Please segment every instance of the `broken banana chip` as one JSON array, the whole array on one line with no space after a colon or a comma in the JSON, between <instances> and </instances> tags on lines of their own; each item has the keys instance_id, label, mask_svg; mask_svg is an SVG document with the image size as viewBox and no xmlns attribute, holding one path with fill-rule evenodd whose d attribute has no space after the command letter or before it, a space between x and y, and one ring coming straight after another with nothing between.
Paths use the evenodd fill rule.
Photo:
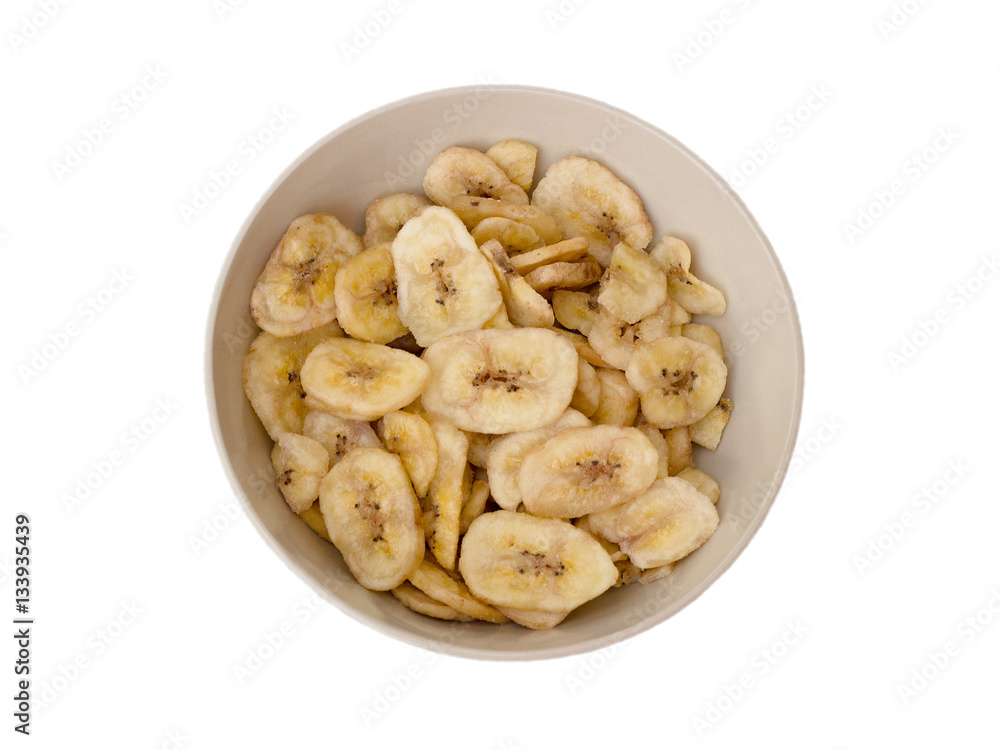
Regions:
<instances>
[{"instance_id":1,"label":"broken banana chip","mask_svg":"<svg viewBox=\"0 0 1000 750\"><path fill-rule=\"evenodd\" d=\"M604 164L575 155L552 163L532 192L539 152L531 143L508 138L483 151L450 145L434 157L424 175L424 192L384 195L367 205L363 239L329 213L306 214L291 222L251 291L250 312L262 329L243 361L243 391L271 439L275 484L290 509L339 551L360 586L390 593L412 611L466 628L513 622L531 630L549 630L610 588L662 579L710 538L719 525L720 485L695 465L703 449L717 450L733 407L725 392L728 375L721 331L692 319L692 315L721 315L727 309L724 293L691 274L691 248L670 234L650 249L652 226L640 196Z\"/></svg>"}]
</instances>

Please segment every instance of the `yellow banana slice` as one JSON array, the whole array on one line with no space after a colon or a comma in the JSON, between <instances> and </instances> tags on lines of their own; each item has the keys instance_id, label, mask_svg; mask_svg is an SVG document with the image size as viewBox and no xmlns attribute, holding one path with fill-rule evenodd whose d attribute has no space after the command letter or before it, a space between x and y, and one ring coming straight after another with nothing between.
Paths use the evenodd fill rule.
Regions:
<instances>
[{"instance_id":1,"label":"yellow banana slice","mask_svg":"<svg viewBox=\"0 0 1000 750\"><path fill-rule=\"evenodd\" d=\"M286 433L279 436L271 454L272 465L276 478L276 484L293 512L300 513L309 508L319 496L319 486L329 467L329 459L326 449L316 441L304 436L291 433Z\"/></svg>"},{"instance_id":2,"label":"yellow banana slice","mask_svg":"<svg viewBox=\"0 0 1000 750\"><path fill-rule=\"evenodd\" d=\"M602 389L601 381L594 367L581 358L578 362L578 376L577 385L570 406L589 418L595 414L600 404Z\"/></svg>"},{"instance_id":3,"label":"yellow banana slice","mask_svg":"<svg viewBox=\"0 0 1000 750\"><path fill-rule=\"evenodd\" d=\"M509 321L518 327L548 327L554 324L554 317L550 303L540 295L515 271L503 246L497 240L489 240L479 248L486 259L490 262L497 280Z\"/></svg>"},{"instance_id":4,"label":"yellow banana slice","mask_svg":"<svg viewBox=\"0 0 1000 750\"><path fill-rule=\"evenodd\" d=\"M520 468L526 455L549 438L567 429L578 427L587 427L591 425L590 421L578 411L568 409L556 421L549 425L537 429L514 433L500 437L492 446L487 457L486 467L491 493L496 503L505 510L515 511L523 500L518 481Z\"/></svg>"},{"instance_id":5,"label":"yellow banana slice","mask_svg":"<svg viewBox=\"0 0 1000 750\"><path fill-rule=\"evenodd\" d=\"M317 410L311 410L305 417L302 434L316 441L324 447L329 457L330 466L334 465L350 451L357 447L379 448L382 444L367 421L348 420Z\"/></svg>"},{"instance_id":6,"label":"yellow banana slice","mask_svg":"<svg viewBox=\"0 0 1000 750\"><path fill-rule=\"evenodd\" d=\"M428 411L446 418L463 430L495 434L535 429L555 421L570 404L577 382L577 354L571 345L549 330L536 328L516 328L463 332L440 339L425 350L422 358L432 373L422 396L423 407Z\"/></svg>"},{"instance_id":7,"label":"yellow banana slice","mask_svg":"<svg viewBox=\"0 0 1000 750\"><path fill-rule=\"evenodd\" d=\"M487 502L490 497L490 488L485 470L477 469L474 473L474 477L468 499L464 501L460 517L460 534L466 534L473 520L485 512Z\"/></svg>"},{"instance_id":8,"label":"yellow banana slice","mask_svg":"<svg viewBox=\"0 0 1000 750\"><path fill-rule=\"evenodd\" d=\"M406 580L405 582L390 590L393 596L408 608L416 612L441 620L469 622L475 619L471 616L464 614L429 596Z\"/></svg>"},{"instance_id":9,"label":"yellow banana slice","mask_svg":"<svg viewBox=\"0 0 1000 750\"><path fill-rule=\"evenodd\" d=\"M387 345L410 332L398 318L397 289L393 261L389 244L382 244L368 249L340 266L335 278L334 294L338 321L348 335L361 340Z\"/></svg>"},{"instance_id":10,"label":"yellow banana slice","mask_svg":"<svg viewBox=\"0 0 1000 750\"><path fill-rule=\"evenodd\" d=\"M490 240L497 240L509 254L523 253L537 248L541 243L537 233L531 226L502 217L490 217L479 222L471 231L473 238L480 247Z\"/></svg>"},{"instance_id":11,"label":"yellow banana slice","mask_svg":"<svg viewBox=\"0 0 1000 750\"><path fill-rule=\"evenodd\" d=\"M331 540L342 554L351 572L361 585L369 589L385 591L400 585L421 562L424 552L424 537L420 522L420 509L407 476L398 457L376 448L356 448L332 468L321 482L319 499L321 511Z\"/></svg>"},{"instance_id":12,"label":"yellow banana slice","mask_svg":"<svg viewBox=\"0 0 1000 750\"><path fill-rule=\"evenodd\" d=\"M397 283L398 318L410 330L420 346L426 347L442 336L459 331L478 329L497 313L502 303L499 287L490 265L480 252L474 240L457 216L447 208L429 207L405 224L393 241L391 248Z\"/></svg>"},{"instance_id":13,"label":"yellow banana slice","mask_svg":"<svg viewBox=\"0 0 1000 750\"><path fill-rule=\"evenodd\" d=\"M601 279L602 270L599 264L589 258L578 262L557 262L542 266L526 274L523 279L536 291L542 293L550 292L557 289L576 290L590 286Z\"/></svg>"},{"instance_id":14,"label":"yellow banana slice","mask_svg":"<svg viewBox=\"0 0 1000 750\"><path fill-rule=\"evenodd\" d=\"M587 336L600 310L596 297L583 291L553 290L551 302L555 317L559 324Z\"/></svg>"},{"instance_id":15,"label":"yellow banana slice","mask_svg":"<svg viewBox=\"0 0 1000 750\"><path fill-rule=\"evenodd\" d=\"M430 415L428 422L432 430L437 449L437 468L425 495L420 501L424 534L429 548L440 565L447 570L454 570L460 532L460 521L461 511L466 499L466 484L468 441L463 432L445 420Z\"/></svg>"},{"instance_id":16,"label":"yellow banana slice","mask_svg":"<svg viewBox=\"0 0 1000 750\"><path fill-rule=\"evenodd\" d=\"M666 337L639 347L631 357L625 371L628 381L639 394L642 413L648 422L662 429L689 425L701 419L718 403L726 384L727 369L718 353L709 346L681 337Z\"/></svg>"},{"instance_id":17,"label":"yellow banana slice","mask_svg":"<svg viewBox=\"0 0 1000 750\"><path fill-rule=\"evenodd\" d=\"M658 457L655 449L644 435L633 427L600 426L573 428L560 432L529 452L525 457L518 474L518 484L527 512L540 517L557 518L575 518L619 505L643 493L655 481Z\"/></svg>"},{"instance_id":18,"label":"yellow banana slice","mask_svg":"<svg viewBox=\"0 0 1000 750\"><path fill-rule=\"evenodd\" d=\"M623 373L618 370L606 368L596 368L595 372L600 382L601 388L601 394L597 409L590 419L596 424L619 426L631 426L635 421L639 408L639 395L632 387Z\"/></svg>"},{"instance_id":19,"label":"yellow banana slice","mask_svg":"<svg viewBox=\"0 0 1000 750\"><path fill-rule=\"evenodd\" d=\"M693 467L692 444L687 425L664 430L663 434L668 446L668 475L674 476L684 469Z\"/></svg>"},{"instance_id":20,"label":"yellow banana slice","mask_svg":"<svg viewBox=\"0 0 1000 750\"><path fill-rule=\"evenodd\" d=\"M588 256L589 242L584 238L573 238L522 253L511 258L511 264L518 273L526 274L546 265L559 262L571 262L583 260Z\"/></svg>"},{"instance_id":21,"label":"yellow banana slice","mask_svg":"<svg viewBox=\"0 0 1000 750\"><path fill-rule=\"evenodd\" d=\"M615 317L629 324L634 324L654 313L667 302L667 291L666 274L646 252L634 248L624 243L619 243L611 254L609 264L601 280L601 290L597 298L599 303Z\"/></svg>"},{"instance_id":22,"label":"yellow banana slice","mask_svg":"<svg viewBox=\"0 0 1000 750\"><path fill-rule=\"evenodd\" d=\"M477 599L465 584L450 575L430 558L425 557L421 563L411 574L409 579L412 584L429 596L444 603L459 612L479 620L500 624L510 620L491 606Z\"/></svg>"},{"instance_id":23,"label":"yellow banana slice","mask_svg":"<svg viewBox=\"0 0 1000 750\"><path fill-rule=\"evenodd\" d=\"M298 513L299 517L318 535L326 541L331 543L331 540L328 532L317 500L308 508Z\"/></svg>"},{"instance_id":24,"label":"yellow banana slice","mask_svg":"<svg viewBox=\"0 0 1000 750\"><path fill-rule=\"evenodd\" d=\"M424 361L409 353L382 345L341 338L331 339L315 347L306 359L301 370L302 387L307 395L310 406L347 419L370 421L377 419L410 403L418 396L429 378L430 370Z\"/></svg>"},{"instance_id":25,"label":"yellow banana slice","mask_svg":"<svg viewBox=\"0 0 1000 750\"><path fill-rule=\"evenodd\" d=\"M485 219L492 217L501 217L527 225L534 229L541 241L546 245L558 242L563 239L562 233L554 219L536 206L518 204L507 201L467 196L460 196L452 201L449 206L470 229Z\"/></svg>"},{"instance_id":26,"label":"yellow banana slice","mask_svg":"<svg viewBox=\"0 0 1000 750\"><path fill-rule=\"evenodd\" d=\"M421 195L405 193L398 193L376 199L368 207L365 214L365 222L366 230L363 240L365 247L372 247L393 241L401 228L408 220L419 214L421 210L433 204L429 199Z\"/></svg>"},{"instance_id":27,"label":"yellow banana slice","mask_svg":"<svg viewBox=\"0 0 1000 750\"><path fill-rule=\"evenodd\" d=\"M548 630L561 623L570 612L552 612L504 607L497 607L497 609L511 620L524 627L534 630Z\"/></svg>"},{"instance_id":28,"label":"yellow banana slice","mask_svg":"<svg viewBox=\"0 0 1000 750\"><path fill-rule=\"evenodd\" d=\"M723 432L729 420L733 407L733 402L727 398L721 398L718 404L711 409L706 416L690 426L690 440L713 451L717 449L722 437Z\"/></svg>"},{"instance_id":29,"label":"yellow banana slice","mask_svg":"<svg viewBox=\"0 0 1000 750\"><path fill-rule=\"evenodd\" d=\"M707 474L695 468L685 468L676 475L679 478L689 482L700 492L711 500L713 504L717 504L721 496L721 490L717 482Z\"/></svg>"},{"instance_id":30,"label":"yellow banana slice","mask_svg":"<svg viewBox=\"0 0 1000 750\"><path fill-rule=\"evenodd\" d=\"M718 527L719 516L713 503L689 483L674 476L656 481L645 494L623 506L614 522L619 545L633 563L643 569L655 568L672 563L685 557L706 542Z\"/></svg>"},{"instance_id":31,"label":"yellow banana slice","mask_svg":"<svg viewBox=\"0 0 1000 750\"><path fill-rule=\"evenodd\" d=\"M437 446L433 430L426 420L418 414L404 411L394 411L386 414L377 422L375 431L381 443L389 452L399 456L418 497L424 497L437 470L438 458Z\"/></svg>"},{"instance_id":32,"label":"yellow banana slice","mask_svg":"<svg viewBox=\"0 0 1000 750\"><path fill-rule=\"evenodd\" d=\"M709 325L689 323L682 325L681 334L685 337L708 345L717 351L719 355L724 357L724 350L721 338L717 331Z\"/></svg>"},{"instance_id":33,"label":"yellow banana slice","mask_svg":"<svg viewBox=\"0 0 1000 750\"><path fill-rule=\"evenodd\" d=\"M499 165L513 182L525 191L529 191L534 179L538 150L534 145L520 140L509 139L498 142L491 147L484 153Z\"/></svg>"},{"instance_id":34,"label":"yellow banana slice","mask_svg":"<svg viewBox=\"0 0 1000 750\"><path fill-rule=\"evenodd\" d=\"M251 314L262 329L277 336L293 336L322 326L336 319L334 293L335 276L340 265L361 252L363 248L362 240L331 215L321 213L301 216L293 221L273 252L256 282L251 295Z\"/></svg>"},{"instance_id":35,"label":"yellow banana slice","mask_svg":"<svg viewBox=\"0 0 1000 750\"><path fill-rule=\"evenodd\" d=\"M474 521L464 538L458 567L470 591L480 599L496 607L551 612L568 612L599 595L612 586L618 576L617 570L600 544L589 534L562 520L537 518L526 514L502 510L482 515Z\"/></svg>"},{"instance_id":36,"label":"yellow banana slice","mask_svg":"<svg viewBox=\"0 0 1000 750\"><path fill-rule=\"evenodd\" d=\"M658 458L656 478L662 478L671 475L669 470L670 466L670 449L666 439L663 434L659 429L652 425L644 423L635 425L637 429L644 434L657 451Z\"/></svg>"},{"instance_id":37,"label":"yellow banana slice","mask_svg":"<svg viewBox=\"0 0 1000 750\"><path fill-rule=\"evenodd\" d=\"M608 267L614 247L622 241L639 250L644 250L652 239L652 227L642 202L638 195L609 169L595 161L581 157L569 157L556 162L550 167L532 194L532 204L553 217L566 237L586 237L590 242L590 254L604 267Z\"/></svg>"},{"instance_id":38,"label":"yellow banana slice","mask_svg":"<svg viewBox=\"0 0 1000 750\"><path fill-rule=\"evenodd\" d=\"M693 314L722 315L726 309L726 299L721 291L694 276L690 271L691 251L687 244L678 238L666 235L650 252L650 257L667 273L669 295L687 311Z\"/></svg>"},{"instance_id":39,"label":"yellow banana slice","mask_svg":"<svg viewBox=\"0 0 1000 750\"><path fill-rule=\"evenodd\" d=\"M314 347L326 340L344 336L336 322L296 336L279 338L265 331L256 337L244 359L242 369L242 386L251 405L271 439L276 440L283 432L301 433L306 415L309 410L304 401L305 393L302 387L300 373L305 360Z\"/></svg>"},{"instance_id":40,"label":"yellow banana slice","mask_svg":"<svg viewBox=\"0 0 1000 750\"><path fill-rule=\"evenodd\" d=\"M487 155L475 149L453 146L439 153L428 166L423 182L424 191L431 200L442 206L450 206L456 198L464 196L502 200L515 204L527 205L529 199L524 189L513 183L501 167Z\"/></svg>"}]
</instances>

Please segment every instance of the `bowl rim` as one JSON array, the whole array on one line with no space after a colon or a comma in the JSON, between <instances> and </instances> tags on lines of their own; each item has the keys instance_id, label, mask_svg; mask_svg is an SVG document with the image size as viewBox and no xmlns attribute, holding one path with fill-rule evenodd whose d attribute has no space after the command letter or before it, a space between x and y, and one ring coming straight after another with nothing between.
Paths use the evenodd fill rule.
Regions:
<instances>
[{"instance_id":1,"label":"bowl rim","mask_svg":"<svg viewBox=\"0 0 1000 750\"><path fill-rule=\"evenodd\" d=\"M563 90L519 84L494 84L490 83L441 88L405 97L364 112L317 139L273 180L248 212L220 266L210 302L205 345L205 389L213 440L226 476L245 513L260 535L280 560L306 584L347 616L379 633L410 645L451 656L490 661L529 661L559 658L587 653L617 644L655 627L681 612L697 599L730 568L756 535L782 488L791 462L801 425L805 383L805 353L800 319L791 285L772 245L751 211L731 186L698 155L675 137L633 114L599 100ZM574 644L535 650L492 651L488 649L457 645L403 631L354 609L317 584L304 568L294 562L265 526L245 495L225 449L213 381L213 346L224 283L250 227L263 206L291 174L329 142L348 130L391 111L433 98L473 94L485 85L493 92L523 92L568 99L596 108L648 131L686 155L737 207L769 256L788 300L789 314L793 330L793 348L796 385L792 407L792 424L782 451L782 457L766 496L742 537L714 569L687 594L653 617L609 634Z\"/></svg>"}]
</instances>

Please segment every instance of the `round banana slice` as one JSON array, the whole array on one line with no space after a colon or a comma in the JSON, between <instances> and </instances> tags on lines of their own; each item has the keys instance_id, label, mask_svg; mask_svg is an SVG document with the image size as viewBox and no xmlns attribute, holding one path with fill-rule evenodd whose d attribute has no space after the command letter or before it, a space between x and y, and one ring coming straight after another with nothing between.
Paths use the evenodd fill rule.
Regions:
<instances>
[{"instance_id":1,"label":"round banana slice","mask_svg":"<svg viewBox=\"0 0 1000 750\"><path fill-rule=\"evenodd\" d=\"M598 296L598 302L613 315L629 324L633 324L650 315L667 302L667 291L666 274L646 252L634 248L624 243L619 243L612 253L608 267L601 280L601 290Z\"/></svg>"},{"instance_id":2,"label":"round banana slice","mask_svg":"<svg viewBox=\"0 0 1000 750\"><path fill-rule=\"evenodd\" d=\"M301 370L302 387L309 398L307 402L310 406L347 419L370 421L377 419L410 403L418 396L429 378L430 370L425 362L412 354L382 345L342 338L330 340L315 347L306 359Z\"/></svg>"},{"instance_id":3,"label":"round banana slice","mask_svg":"<svg viewBox=\"0 0 1000 750\"><path fill-rule=\"evenodd\" d=\"M361 585L372 590L390 590L406 580L424 557L424 536L420 521L420 508L402 464L398 457L376 448L356 448L328 472L320 486L320 508L331 540L343 556L351 572Z\"/></svg>"},{"instance_id":4,"label":"round banana slice","mask_svg":"<svg viewBox=\"0 0 1000 750\"><path fill-rule=\"evenodd\" d=\"M645 494L625 505L618 514L615 525L620 547L634 564L643 569L655 568L672 563L685 557L703 544L712 536L719 524L719 515L711 500L699 492L687 481L673 477L656 480Z\"/></svg>"},{"instance_id":5,"label":"round banana slice","mask_svg":"<svg viewBox=\"0 0 1000 750\"><path fill-rule=\"evenodd\" d=\"M565 413L550 425L533 430L501 436L494 444L488 454L486 467L491 493L496 503L505 510L515 511L523 500L518 482L518 475L524 458L528 453L551 437L566 429L591 426L590 422L582 413L568 408Z\"/></svg>"},{"instance_id":6,"label":"round banana slice","mask_svg":"<svg viewBox=\"0 0 1000 750\"><path fill-rule=\"evenodd\" d=\"M538 610L531 610L506 607L497 607L497 609L511 620L524 627L534 630L547 630L553 628L565 619L569 612L550 612Z\"/></svg>"},{"instance_id":7,"label":"round banana slice","mask_svg":"<svg viewBox=\"0 0 1000 750\"><path fill-rule=\"evenodd\" d=\"M396 280L389 243L369 248L342 265L336 273L334 291L338 321L348 335L361 340L382 344L387 344L407 334L409 330L399 321L398 313Z\"/></svg>"},{"instance_id":8,"label":"round banana slice","mask_svg":"<svg viewBox=\"0 0 1000 750\"><path fill-rule=\"evenodd\" d=\"M650 258L658 264L667 273L669 295L687 311L693 314L723 315L726 309L726 299L721 291L697 278L690 272L691 252L687 244L674 236L665 236L650 252Z\"/></svg>"},{"instance_id":9,"label":"round banana slice","mask_svg":"<svg viewBox=\"0 0 1000 750\"><path fill-rule=\"evenodd\" d=\"M319 496L319 486L329 467L329 459L326 449L318 442L302 435L286 433L279 436L271 454L272 465L276 478L276 484L293 512L300 513L309 508Z\"/></svg>"},{"instance_id":10,"label":"round banana slice","mask_svg":"<svg viewBox=\"0 0 1000 750\"><path fill-rule=\"evenodd\" d=\"M479 620L501 624L510 620L494 608L477 599L463 582L454 578L430 559L426 557L411 574L409 579L412 584L429 596L446 604L461 613Z\"/></svg>"},{"instance_id":11,"label":"round banana slice","mask_svg":"<svg viewBox=\"0 0 1000 750\"><path fill-rule=\"evenodd\" d=\"M306 416L303 426L302 434L321 444L328 454L331 467L341 460L347 453L357 447L379 448L383 445L367 421L347 420L319 410L310 410Z\"/></svg>"},{"instance_id":12,"label":"round banana slice","mask_svg":"<svg viewBox=\"0 0 1000 750\"><path fill-rule=\"evenodd\" d=\"M721 490L717 482L711 477L698 469L689 467L682 470L675 477L687 481L691 484L701 493L707 497L716 505L721 497Z\"/></svg>"},{"instance_id":13,"label":"round banana slice","mask_svg":"<svg viewBox=\"0 0 1000 750\"><path fill-rule=\"evenodd\" d=\"M600 311L600 307L595 296L582 291L556 290L552 293L551 302L556 320L566 328L578 331L584 336L588 335L595 320Z\"/></svg>"},{"instance_id":14,"label":"round banana slice","mask_svg":"<svg viewBox=\"0 0 1000 750\"><path fill-rule=\"evenodd\" d=\"M426 420L418 414L404 411L394 411L386 414L376 424L376 433L386 450L399 456L418 496L424 497L436 472L438 463L438 452L433 430Z\"/></svg>"},{"instance_id":15,"label":"round banana slice","mask_svg":"<svg viewBox=\"0 0 1000 750\"><path fill-rule=\"evenodd\" d=\"M479 251L475 241L455 214L446 208L430 207L406 223L392 243L391 250L397 282L398 318L413 334L420 346L426 347L442 336L459 331L478 329L497 313L502 303L501 293L491 266Z\"/></svg>"},{"instance_id":16,"label":"round banana slice","mask_svg":"<svg viewBox=\"0 0 1000 750\"><path fill-rule=\"evenodd\" d=\"M642 413L648 422L662 429L667 429L692 424L707 415L718 402L726 385L727 369L720 355L709 346L681 337L666 337L639 347L631 357L625 371L628 381L639 394Z\"/></svg>"},{"instance_id":17,"label":"round banana slice","mask_svg":"<svg viewBox=\"0 0 1000 750\"><path fill-rule=\"evenodd\" d=\"M520 140L509 139L498 142L491 147L484 153L499 165L513 182L525 191L529 191L533 182L536 165L538 150L534 145Z\"/></svg>"},{"instance_id":18,"label":"round banana slice","mask_svg":"<svg viewBox=\"0 0 1000 750\"><path fill-rule=\"evenodd\" d=\"M566 237L586 237L590 242L590 254L604 267L609 266L613 249L622 241L638 250L644 250L652 239L652 227L641 200L638 195L609 169L595 161L581 157L569 157L556 162L550 167L533 192L532 204L553 217Z\"/></svg>"},{"instance_id":19,"label":"round banana slice","mask_svg":"<svg viewBox=\"0 0 1000 750\"><path fill-rule=\"evenodd\" d=\"M518 473L518 484L527 512L537 516L553 518L575 518L619 505L642 494L656 479L658 456L655 449L644 435L635 428L601 425L566 430L550 438L526 455Z\"/></svg>"},{"instance_id":20,"label":"round banana slice","mask_svg":"<svg viewBox=\"0 0 1000 750\"><path fill-rule=\"evenodd\" d=\"M476 224L471 233L476 242L480 247L490 240L497 240L508 253L523 253L537 248L540 244L540 240L536 231L528 225L502 217L490 217Z\"/></svg>"},{"instance_id":21,"label":"round banana slice","mask_svg":"<svg viewBox=\"0 0 1000 750\"><path fill-rule=\"evenodd\" d=\"M554 612L568 612L601 594L613 585L618 576L618 571L600 544L589 534L562 520L537 518L526 514L501 510L482 515L473 522L463 541L459 569L470 591L480 599L497 607Z\"/></svg>"},{"instance_id":22,"label":"round banana slice","mask_svg":"<svg viewBox=\"0 0 1000 750\"><path fill-rule=\"evenodd\" d=\"M509 321L516 326L525 327L548 327L553 325L555 321L551 305L539 294L515 271L507 254L502 245L497 240L489 240L479 248L483 254L491 264L499 286Z\"/></svg>"},{"instance_id":23,"label":"round banana slice","mask_svg":"<svg viewBox=\"0 0 1000 750\"><path fill-rule=\"evenodd\" d=\"M340 265L363 251L363 241L332 215L320 213L301 216L293 221L276 247L256 282L251 295L251 315L262 329L277 336L291 336L323 326L336 318L334 294L335 275Z\"/></svg>"},{"instance_id":24,"label":"round banana slice","mask_svg":"<svg viewBox=\"0 0 1000 750\"><path fill-rule=\"evenodd\" d=\"M466 615L429 596L407 581L390 590L393 596L408 608L414 611L437 619L453 621L469 622L475 620L472 616Z\"/></svg>"},{"instance_id":25,"label":"round banana slice","mask_svg":"<svg viewBox=\"0 0 1000 750\"><path fill-rule=\"evenodd\" d=\"M242 374L242 386L254 410L271 439L276 440L283 432L301 433L308 409L300 376L301 369L308 355L315 346L328 339L342 337L343 333L336 322L296 336L280 338L266 332L259 334L253 342L243 361Z\"/></svg>"},{"instance_id":26,"label":"round banana slice","mask_svg":"<svg viewBox=\"0 0 1000 750\"><path fill-rule=\"evenodd\" d=\"M556 420L570 404L577 382L577 354L571 345L549 330L537 328L516 328L463 332L440 339L425 350L422 358L432 373L422 396L422 404L427 411L444 417L463 430L492 434L515 432L538 428Z\"/></svg>"},{"instance_id":27,"label":"round banana slice","mask_svg":"<svg viewBox=\"0 0 1000 750\"><path fill-rule=\"evenodd\" d=\"M372 247L393 241L401 228L407 221L417 215L426 207L433 205L429 199L421 195L405 193L398 193L376 199L368 207L365 214L365 222L366 230L363 240L365 247Z\"/></svg>"},{"instance_id":28,"label":"round banana slice","mask_svg":"<svg viewBox=\"0 0 1000 750\"><path fill-rule=\"evenodd\" d=\"M554 219L536 206L518 204L506 201L468 196L460 196L452 201L449 206L470 229L485 219L492 217L501 217L527 225L534 229L541 241L548 246L562 240L563 235Z\"/></svg>"},{"instance_id":29,"label":"round banana slice","mask_svg":"<svg viewBox=\"0 0 1000 750\"><path fill-rule=\"evenodd\" d=\"M437 449L437 468L426 493L420 500L423 528L428 547L441 566L448 570L454 570L457 553L461 522L461 511L471 491L471 471L467 462L468 440L463 432L443 419L431 415L428 419Z\"/></svg>"},{"instance_id":30,"label":"round banana slice","mask_svg":"<svg viewBox=\"0 0 1000 750\"><path fill-rule=\"evenodd\" d=\"M525 190L512 182L505 171L490 157L475 149L453 146L439 153L428 166L423 182L424 191L431 200L442 206L449 206L457 197L466 196L503 200L514 204L526 205L529 201Z\"/></svg>"}]
</instances>

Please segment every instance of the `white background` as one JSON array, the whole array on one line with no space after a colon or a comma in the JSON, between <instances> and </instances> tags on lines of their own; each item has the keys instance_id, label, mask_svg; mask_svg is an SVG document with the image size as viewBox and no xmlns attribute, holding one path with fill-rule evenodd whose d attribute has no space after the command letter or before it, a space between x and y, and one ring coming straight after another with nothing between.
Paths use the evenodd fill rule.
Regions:
<instances>
[{"instance_id":1,"label":"white background","mask_svg":"<svg viewBox=\"0 0 1000 750\"><path fill-rule=\"evenodd\" d=\"M2 612L13 617L13 515L26 511L32 518L33 736L14 741L43 748L352 747L361 740L380 746L487 748L620 747L639 739L652 747L755 745L834 748L995 744L1000 614L996 421L997 232L997 5L985 0L810 3L782 0L680 3L576 1L340 3L188 0L170 3L7 1L0 14L3 115L0 256L4 271L4 506L0 542ZM696 602L670 621L607 652L534 663L492 663L437 657L370 632L313 595L272 553L238 507L211 441L203 384L203 349L211 293L228 247L250 208L285 166L318 138L370 108L423 91L483 80L563 88L619 106L677 136L734 184L772 240L797 297L807 352L807 387L798 458L762 530L732 568ZM233 158L241 170L195 217L180 209ZM88 498L71 508L65 499L116 450L121 458ZM292 119L259 151L245 140L267 126L278 108ZM3 696L14 692L12 638L3 638ZM734 171L755 153L764 164L743 180ZM87 134L108 118L100 144L88 149ZM2 732L13 736L13 703L7 701ZM247 669L250 652L271 656ZM875 217L854 233L862 211Z\"/></svg>"}]
</instances>

